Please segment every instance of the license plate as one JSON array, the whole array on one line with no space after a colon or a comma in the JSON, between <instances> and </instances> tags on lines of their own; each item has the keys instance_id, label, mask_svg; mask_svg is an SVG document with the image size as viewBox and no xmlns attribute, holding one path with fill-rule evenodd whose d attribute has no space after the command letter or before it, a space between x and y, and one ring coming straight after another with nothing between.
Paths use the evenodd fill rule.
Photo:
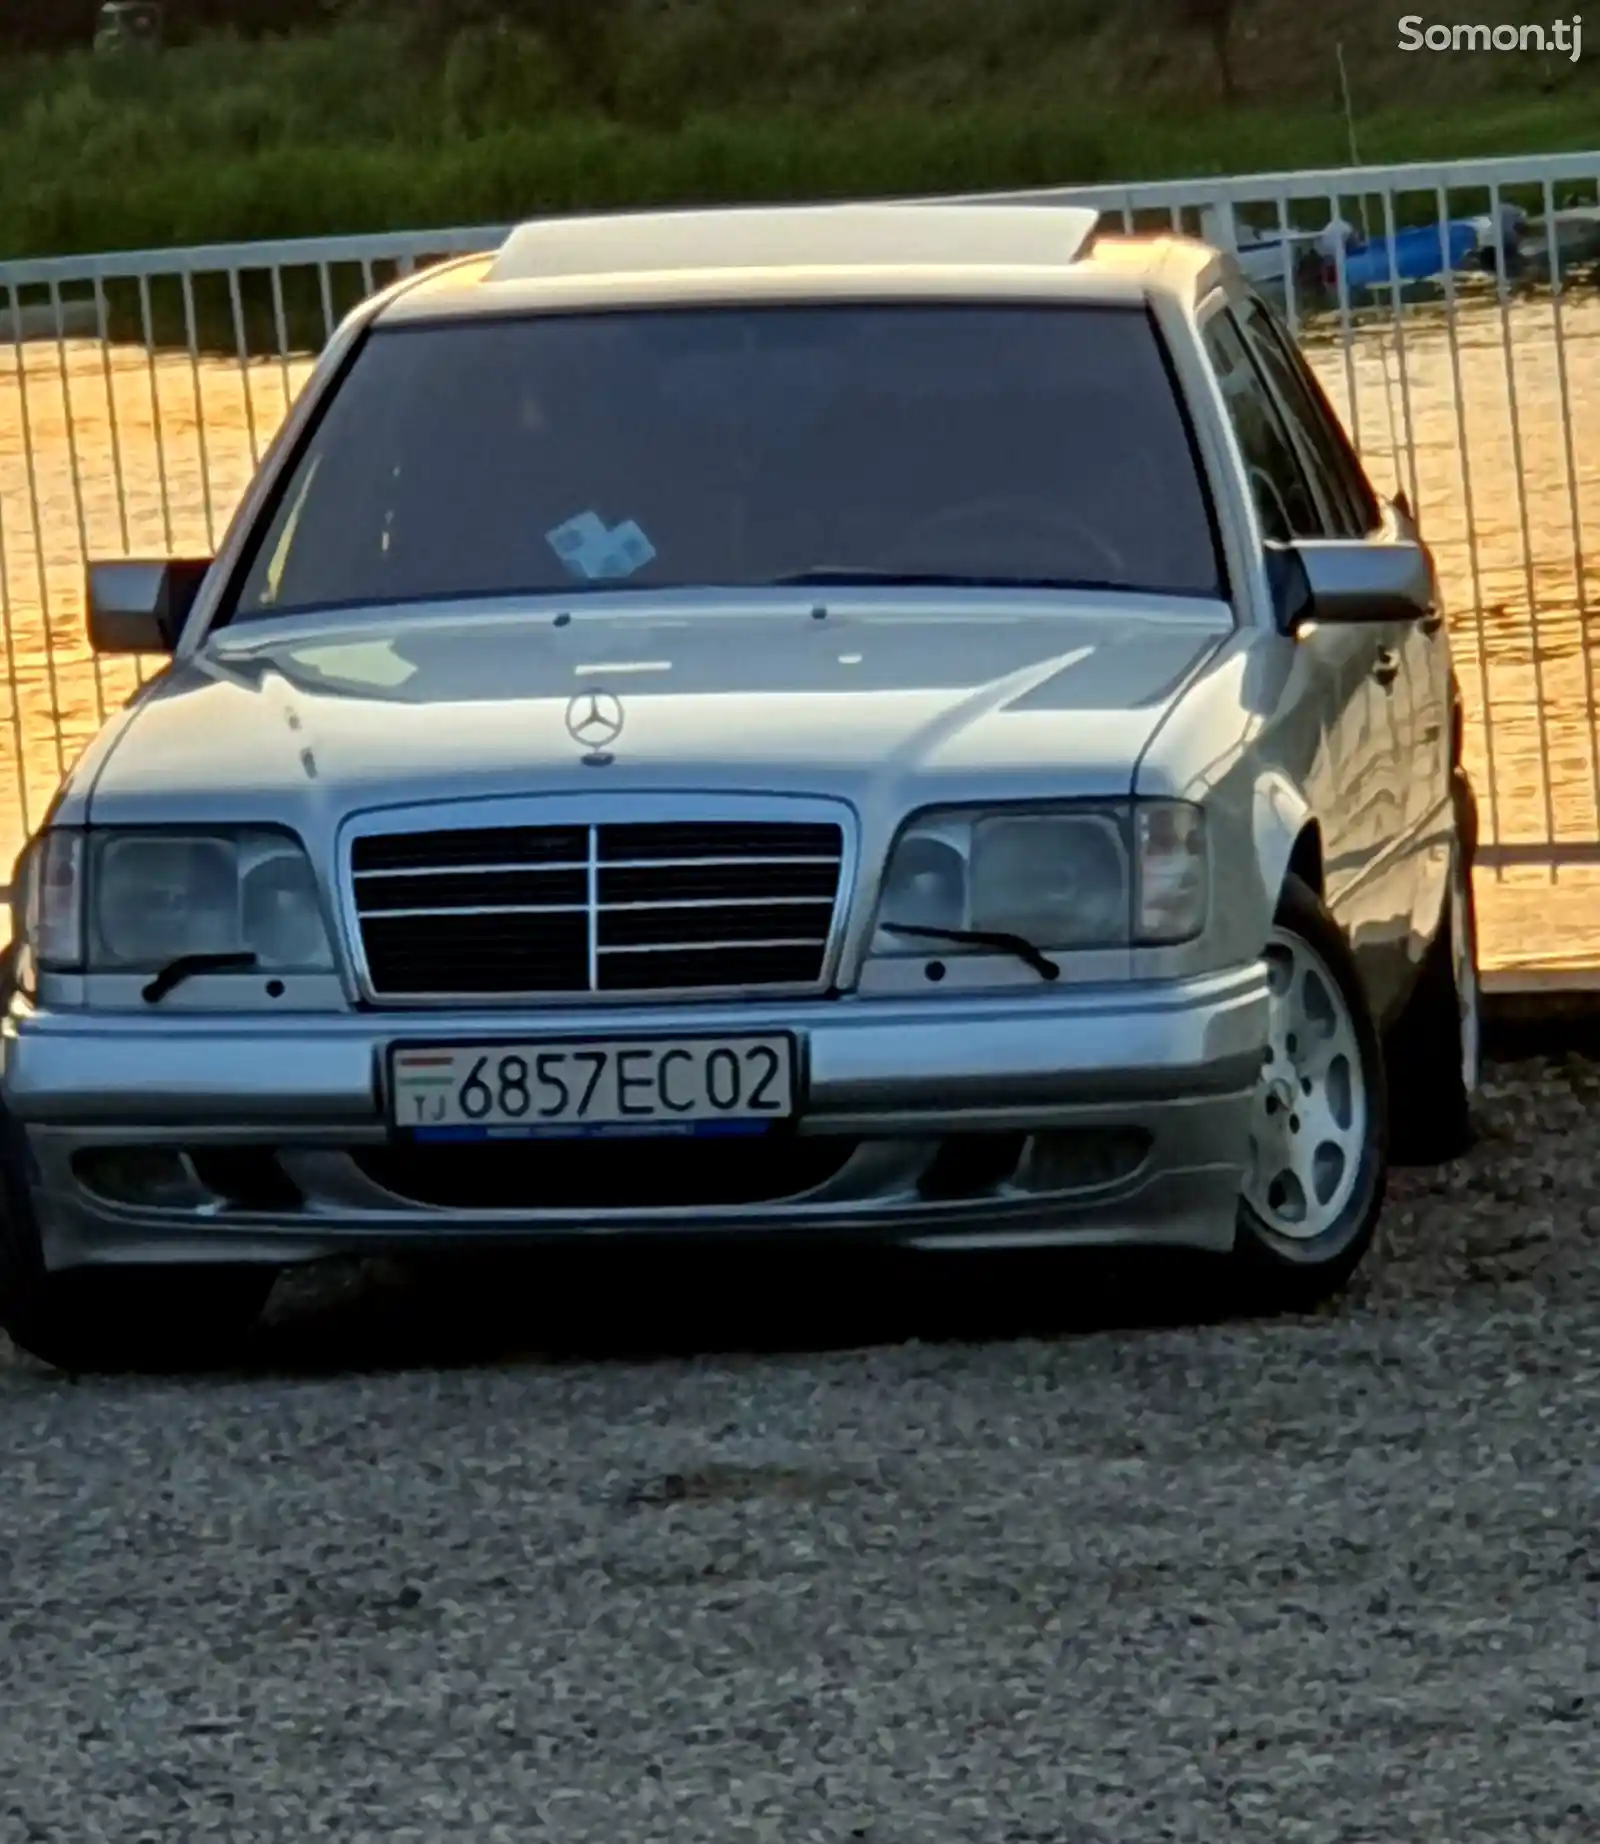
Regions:
<instances>
[{"instance_id":1,"label":"license plate","mask_svg":"<svg viewBox=\"0 0 1600 1844\"><path fill-rule=\"evenodd\" d=\"M791 1037L560 1041L392 1048L390 1085L394 1127L420 1139L455 1139L725 1134L761 1132L795 1113L795 1049Z\"/></svg>"}]
</instances>

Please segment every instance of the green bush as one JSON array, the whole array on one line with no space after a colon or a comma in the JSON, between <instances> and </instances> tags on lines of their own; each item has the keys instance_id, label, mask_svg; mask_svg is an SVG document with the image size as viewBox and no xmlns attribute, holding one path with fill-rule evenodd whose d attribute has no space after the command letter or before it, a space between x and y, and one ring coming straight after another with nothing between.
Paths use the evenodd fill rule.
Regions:
<instances>
[{"instance_id":1,"label":"green bush","mask_svg":"<svg viewBox=\"0 0 1600 1844\"><path fill-rule=\"evenodd\" d=\"M447 135L463 141L477 140L499 128L522 126L561 112L563 82L559 61L539 38L498 24L468 27L455 38L447 53L441 77L442 125Z\"/></svg>"},{"instance_id":2,"label":"green bush","mask_svg":"<svg viewBox=\"0 0 1600 1844\"><path fill-rule=\"evenodd\" d=\"M1341 165L1348 155L1327 23L1282 0L1254 0L1238 62L1242 101L1226 109L1212 93L1206 39L1176 25L1173 0L1128 0L1113 12L1088 0L400 0L353 0L337 30L250 42L219 36L142 59L95 58L86 52L0 63L0 257L500 222L541 211L678 203L951 191ZM1535 74L1513 59L1407 60L1379 33L1352 60L1363 158L1378 161L1584 146L1592 140L1591 63Z\"/></svg>"}]
</instances>

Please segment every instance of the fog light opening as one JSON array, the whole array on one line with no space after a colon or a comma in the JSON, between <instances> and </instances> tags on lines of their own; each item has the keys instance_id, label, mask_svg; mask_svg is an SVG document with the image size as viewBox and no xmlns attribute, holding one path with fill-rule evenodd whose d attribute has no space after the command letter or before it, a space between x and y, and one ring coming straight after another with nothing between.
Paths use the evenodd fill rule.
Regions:
<instances>
[{"instance_id":1,"label":"fog light opening","mask_svg":"<svg viewBox=\"0 0 1600 1844\"><path fill-rule=\"evenodd\" d=\"M225 1206L238 1211L278 1213L300 1209L304 1198L270 1147L236 1146L199 1149L189 1155L200 1182Z\"/></svg>"},{"instance_id":2,"label":"fog light opening","mask_svg":"<svg viewBox=\"0 0 1600 1844\"><path fill-rule=\"evenodd\" d=\"M137 1147L115 1147L84 1150L74 1156L74 1173L85 1186L107 1201L138 1207L196 1209L211 1200L180 1149Z\"/></svg>"},{"instance_id":3,"label":"fog light opening","mask_svg":"<svg viewBox=\"0 0 1600 1844\"><path fill-rule=\"evenodd\" d=\"M919 1193L928 1201L948 1202L981 1197L1012 1181L1027 1140L1022 1133L963 1133L946 1136L918 1184Z\"/></svg>"},{"instance_id":4,"label":"fog light opening","mask_svg":"<svg viewBox=\"0 0 1600 1844\"><path fill-rule=\"evenodd\" d=\"M1025 1190L1038 1193L1057 1193L1096 1190L1128 1181L1134 1177L1149 1157L1153 1139L1147 1131L1132 1127L1099 1130L1081 1129L1038 1132L1030 1138L1019 1163L1016 1181Z\"/></svg>"}]
</instances>

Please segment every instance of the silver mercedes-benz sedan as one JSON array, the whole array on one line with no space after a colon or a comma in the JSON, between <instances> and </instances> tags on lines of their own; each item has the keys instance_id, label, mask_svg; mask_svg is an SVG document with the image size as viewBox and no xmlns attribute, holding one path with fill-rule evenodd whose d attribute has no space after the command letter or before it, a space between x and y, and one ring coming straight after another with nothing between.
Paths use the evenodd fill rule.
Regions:
<instances>
[{"instance_id":1,"label":"silver mercedes-benz sedan","mask_svg":"<svg viewBox=\"0 0 1600 1844\"><path fill-rule=\"evenodd\" d=\"M1464 1144L1479 1051L1470 870L1475 824L1436 576L1407 508L1376 493L1296 346L1225 254L1181 239L1100 236L1092 212L1037 205L909 204L629 216L530 223L493 255L438 266L364 303L327 348L213 557L93 566L88 623L99 651L171 656L79 760L17 869L14 958L4 1026L0 1323L53 1363L176 1362L226 1350L285 1265L348 1253L494 1248L617 1234L873 1239L933 1250L1157 1244L1213 1251L1263 1303L1302 1306L1342 1284L1372 1239L1392 1138L1433 1159Z\"/></svg>"}]
</instances>

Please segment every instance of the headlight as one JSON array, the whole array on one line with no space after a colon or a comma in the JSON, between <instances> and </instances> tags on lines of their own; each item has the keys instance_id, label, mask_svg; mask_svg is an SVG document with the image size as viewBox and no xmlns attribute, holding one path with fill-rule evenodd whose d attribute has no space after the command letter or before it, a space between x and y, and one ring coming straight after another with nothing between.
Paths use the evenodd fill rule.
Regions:
<instances>
[{"instance_id":1,"label":"headlight","mask_svg":"<svg viewBox=\"0 0 1600 1844\"><path fill-rule=\"evenodd\" d=\"M186 955L251 954L262 972L325 971L333 966L331 945L311 868L301 845L285 832L251 829L226 832L60 832L45 834L32 852L25 913L28 944L40 966L101 971L158 969Z\"/></svg>"},{"instance_id":2,"label":"headlight","mask_svg":"<svg viewBox=\"0 0 1600 1844\"><path fill-rule=\"evenodd\" d=\"M896 928L1016 934L1045 952L1169 944L1193 938L1204 929L1209 893L1203 813L1188 803L1155 801L1094 808L931 813L913 822L898 838L884 878L872 950L876 954L926 955L940 950L936 941L899 935Z\"/></svg>"}]
</instances>

